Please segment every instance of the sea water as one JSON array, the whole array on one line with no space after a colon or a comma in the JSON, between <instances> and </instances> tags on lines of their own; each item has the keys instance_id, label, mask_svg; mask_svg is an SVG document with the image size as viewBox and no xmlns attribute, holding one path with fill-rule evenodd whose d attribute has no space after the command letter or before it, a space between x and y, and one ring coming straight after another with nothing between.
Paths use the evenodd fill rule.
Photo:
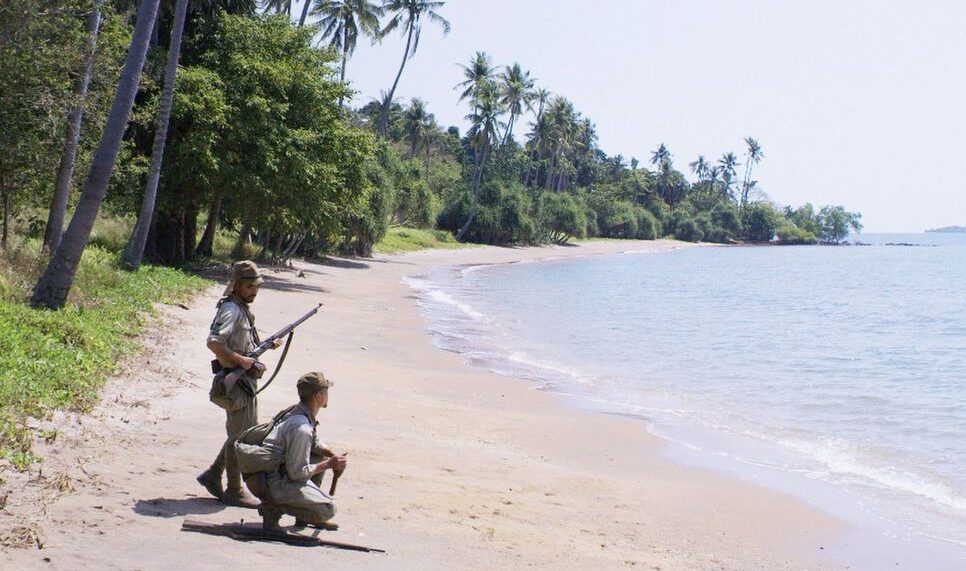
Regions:
<instances>
[{"instance_id":1,"label":"sea water","mask_svg":"<svg viewBox=\"0 0 966 571\"><path fill-rule=\"evenodd\" d=\"M539 388L570 396L571 401L599 412L634 416L672 443L669 454L683 461L724 470L795 495L894 543L897 553L923 552L923 568L966 569L966 234L858 235L864 245L781 247L699 247L654 254L632 253L499 265L443 267L411 280L439 347L462 353L471 364L531 381Z\"/></svg>"}]
</instances>

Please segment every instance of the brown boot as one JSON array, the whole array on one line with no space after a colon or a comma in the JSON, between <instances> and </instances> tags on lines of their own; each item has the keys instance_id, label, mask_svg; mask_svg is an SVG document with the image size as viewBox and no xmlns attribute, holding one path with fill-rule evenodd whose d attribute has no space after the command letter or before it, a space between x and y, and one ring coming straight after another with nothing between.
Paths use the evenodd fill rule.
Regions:
<instances>
[{"instance_id":1,"label":"brown boot","mask_svg":"<svg viewBox=\"0 0 966 571\"><path fill-rule=\"evenodd\" d=\"M266 531L280 531L281 529L279 523L280 519L283 514L283 511L275 505L270 503L263 503L258 507L258 511L263 519L262 528Z\"/></svg>"},{"instance_id":2,"label":"brown boot","mask_svg":"<svg viewBox=\"0 0 966 571\"><path fill-rule=\"evenodd\" d=\"M231 487L225 491L221 498L222 503L232 506L255 509L259 507L260 503L258 499L253 496L243 487Z\"/></svg>"},{"instance_id":3,"label":"brown boot","mask_svg":"<svg viewBox=\"0 0 966 571\"><path fill-rule=\"evenodd\" d=\"M220 500L223 496L224 492L221 481L221 474L218 472L214 472L212 468L210 468L195 478L212 496Z\"/></svg>"}]
</instances>

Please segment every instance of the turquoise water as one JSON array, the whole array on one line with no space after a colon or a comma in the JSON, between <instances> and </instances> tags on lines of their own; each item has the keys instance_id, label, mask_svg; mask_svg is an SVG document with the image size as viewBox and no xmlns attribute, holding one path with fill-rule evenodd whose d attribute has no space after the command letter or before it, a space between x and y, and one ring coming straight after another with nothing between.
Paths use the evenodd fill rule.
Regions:
<instances>
[{"instance_id":1,"label":"turquoise water","mask_svg":"<svg viewBox=\"0 0 966 571\"><path fill-rule=\"evenodd\" d=\"M601 412L635 416L675 445L671 454L685 461L719 468L802 497L906 549L936 550L929 568L966 569L966 318L966 234L860 235L861 247L714 247L685 249L661 254L627 254L504 265L441 268L410 282L420 291L421 305L440 346L464 354L472 364L531 380L541 388L570 396L578 404ZM920 246L889 246L885 243L912 243Z\"/></svg>"}]
</instances>

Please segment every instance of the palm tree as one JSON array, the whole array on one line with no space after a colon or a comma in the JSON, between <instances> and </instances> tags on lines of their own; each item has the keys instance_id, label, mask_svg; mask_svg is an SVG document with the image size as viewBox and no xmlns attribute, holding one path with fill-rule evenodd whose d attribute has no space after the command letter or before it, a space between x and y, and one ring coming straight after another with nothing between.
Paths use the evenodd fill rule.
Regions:
<instances>
[{"instance_id":1,"label":"palm tree","mask_svg":"<svg viewBox=\"0 0 966 571\"><path fill-rule=\"evenodd\" d=\"M726 152L717 163L721 166L721 172L722 178L725 184L725 191L728 196L734 198L731 189L736 173L736 167L740 165L737 160L736 155L732 152Z\"/></svg>"},{"instance_id":2,"label":"palm tree","mask_svg":"<svg viewBox=\"0 0 966 571\"><path fill-rule=\"evenodd\" d=\"M72 285L81 256L90 238L90 233L105 195L138 88L160 0L142 0L128 53L121 74L116 93L99 145L88 173L80 199L60 245L36 285L31 300L32 305L56 309L63 308Z\"/></svg>"},{"instance_id":3,"label":"palm tree","mask_svg":"<svg viewBox=\"0 0 966 571\"><path fill-rule=\"evenodd\" d=\"M55 183L54 194L46 226L43 247L52 254L60 244L72 183L74 163L79 142L85 101L90 81L101 18L100 6L103 0L95 0L93 7L86 20L87 33L84 69L74 86L76 102L69 115L67 133Z\"/></svg>"},{"instance_id":4,"label":"palm tree","mask_svg":"<svg viewBox=\"0 0 966 571\"><path fill-rule=\"evenodd\" d=\"M407 35L407 40L402 61L389 93L389 100L392 100L407 60L414 56L418 46L421 30L421 20L423 16L441 26L445 35L449 33L451 27L449 22L436 12L446 3L441 1L413 0L388 0L382 7L384 11L389 11L392 15L386 25L379 33L381 38L402 25L401 31ZM384 135L388 120L389 109L385 108L381 117L378 130L380 136Z\"/></svg>"},{"instance_id":5,"label":"palm tree","mask_svg":"<svg viewBox=\"0 0 966 571\"><path fill-rule=\"evenodd\" d=\"M551 148L547 179L544 184L548 190L556 188L558 191L562 188L565 172L572 169L572 165L567 158L567 154L571 151L581 132L581 126L578 120L578 115L575 111L572 103L564 97L557 97L551 102L547 111L548 129L547 135Z\"/></svg>"},{"instance_id":6,"label":"palm tree","mask_svg":"<svg viewBox=\"0 0 966 571\"><path fill-rule=\"evenodd\" d=\"M658 167L658 191L662 199L668 202L671 197L670 189L670 177L673 170L672 163L672 155L664 143L661 143L657 149L653 151L650 163Z\"/></svg>"},{"instance_id":7,"label":"palm tree","mask_svg":"<svg viewBox=\"0 0 966 571\"><path fill-rule=\"evenodd\" d=\"M708 193L709 197L714 198L714 191L718 178L721 173L721 167L717 165L709 165L706 171L707 175L708 187Z\"/></svg>"},{"instance_id":8,"label":"palm tree","mask_svg":"<svg viewBox=\"0 0 966 571\"><path fill-rule=\"evenodd\" d=\"M541 135L545 128L543 121L543 114L546 103L549 99L551 94L547 89L541 88L534 91L533 96L533 100L537 102L537 109L535 121L531 123L532 133L532 150L530 160L524 178L524 187L529 185L531 169L539 157L539 148L541 144ZM536 185L537 174L533 178Z\"/></svg>"},{"instance_id":9,"label":"palm tree","mask_svg":"<svg viewBox=\"0 0 966 571\"><path fill-rule=\"evenodd\" d=\"M658 166L667 161L668 162L671 160L672 156L665 144L661 143L658 148L658 149L652 152L652 157L650 161L650 164Z\"/></svg>"},{"instance_id":10,"label":"palm tree","mask_svg":"<svg viewBox=\"0 0 966 571\"><path fill-rule=\"evenodd\" d=\"M344 83L347 59L354 52L360 31L365 35L375 39L379 37L379 19L384 11L383 7L374 5L368 0L320 0L313 9L313 14L322 16L319 22L322 31L320 42L330 38L329 45L341 53L341 63L340 82ZM340 106L342 101L340 97Z\"/></svg>"},{"instance_id":11,"label":"palm tree","mask_svg":"<svg viewBox=\"0 0 966 571\"><path fill-rule=\"evenodd\" d=\"M474 152L474 163L475 169L473 181L471 206L469 216L457 234L457 240L462 240L476 216L481 178L488 152L498 139L498 132L502 126L499 120L500 108L495 85L488 81L480 84L474 95L473 103L474 111L465 117L472 123L467 135Z\"/></svg>"},{"instance_id":12,"label":"palm tree","mask_svg":"<svg viewBox=\"0 0 966 571\"><path fill-rule=\"evenodd\" d=\"M122 266L129 270L137 270L141 263L147 238L154 212L155 203L172 105L175 83L188 0L177 0L171 32L164 81L164 85L157 119L151 159L144 195L136 224L123 255Z\"/></svg>"},{"instance_id":13,"label":"palm tree","mask_svg":"<svg viewBox=\"0 0 966 571\"><path fill-rule=\"evenodd\" d=\"M432 127L435 123L433 114L428 113L424 102L418 98L414 98L403 117L404 125L404 130L410 143L410 147L408 158L414 157L417 153L426 143Z\"/></svg>"},{"instance_id":14,"label":"palm tree","mask_svg":"<svg viewBox=\"0 0 966 571\"><path fill-rule=\"evenodd\" d=\"M534 97L533 89L536 81L531 78L529 71L524 71L517 62L511 66L507 67L500 77L500 103L510 114L505 135L501 144L505 145L512 131L516 117L522 113L525 108L529 109Z\"/></svg>"},{"instance_id":15,"label":"palm tree","mask_svg":"<svg viewBox=\"0 0 966 571\"><path fill-rule=\"evenodd\" d=\"M423 145L424 157L424 165L423 176L424 180L428 180L429 169L430 165L430 155L431 151L434 147L438 147L442 139L443 133L432 114L430 114L424 137Z\"/></svg>"},{"instance_id":16,"label":"palm tree","mask_svg":"<svg viewBox=\"0 0 966 571\"><path fill-rule=\"evenodd\" d=\"M759 163L764 156L760 145L757 140L751 137L746 137L744 140L747 146L746 161L746 169L743 181L741 201L741 208L744 208L748 199L749 192L752 187L750 179L753 165Z\"/></svg>"},{"instance_id":17,"label":"palm tree","mask_svg":"<svg viewBox=\"0 0 966 571\"><path fill-rule=\"evenodd\" d=\"M703 155L699 155L699 156L696 160L689 164L689 167L692 173L696 175L701 182L704 179L707 173L709 166L705 159Z\"/></svg>"},{"instance_id":18,"label":"palm tree","mask_svg":"<svg viewBox=\"0 0 966 571\"><path fill-rule=\"evenodd\" d=\"M477 51L471 59L469 65L465 65L459 64L462 69L465 80L457 84L453 89L464 88L458 101L462 101L468 98L473 100L478 98L478 91L484 84L488 85L493 83L495 71L486 52Z\"/></svg>"},{"instance_id":19,"label":"palm tree","mask_svg":"<svg viewBox=\"0 0 966 571\"><path fill-rule=\"evenodd\" d=\"M266 12L270 11L277 15L282 14L291 14L292 0L264 0L262 3L262 7ZM312 1L310 0L306 0L306 5Z\"/></svg>"}]
</instances>

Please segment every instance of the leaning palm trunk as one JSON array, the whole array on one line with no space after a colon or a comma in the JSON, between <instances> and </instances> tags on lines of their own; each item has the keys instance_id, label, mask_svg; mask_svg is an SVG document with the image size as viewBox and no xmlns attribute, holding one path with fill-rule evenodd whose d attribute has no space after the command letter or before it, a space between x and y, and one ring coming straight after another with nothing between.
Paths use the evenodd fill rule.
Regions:
<instances>
[{"instance_id":1,"label":"leaning palm trunk","mask_svg":"<svg viewBox=\"0 0 966 571\"><path fill-rule=\"evenodd\" d=\"M100 5L103 0L95 0L91 13L87 16L87 38L85 48L85 61L83 73L75 82L74 91L76 102L68 117L67 133L55 183L54 194L45 230L43 247L52 254L60 244L72 182L74 164L79 143L85 101L91 77L96 43L100 25Z\"/></svg>"},{"instance_id":2,"label":"leaning palm trunk","mask_svg":"<svg viewBox=\"0 0 966 571\"><path fill-rule=\"evenodd\" d=\"M168 57L165 73L164 85L156 127L151 160L146 186L138 218L130 239L125 249L121 267L133 271L138 269L142 261L145 245L153 216L169 121L180 51L180 47L188 0L177 0L171 33Z\"/></svg>"},{"instance_id":3,"label":"leaning palm trunk","mask_svg":"<svg viewBox=\"0 0 966 571\"><path fill-rule=\"evenodd\" d=\"M403 59L397 75L385 101L380 118L377 133L380 137L385 135L389 117L390 108L392 104L393 96L410 53L410 48L414 29L410 27L407 37L407 41Z\"/></svg>"},{"instance_id":4,"label":"leaning palm trunk","mask_svg":"<svg viewBox=\"0 0 966 571\"><path fill-rule=\"evenodd\" d=\"M504 137L503 138L501 145L505 146L508 141L511 132L513 127L515 117L515 113L511 110L510 118L509 119Z\"/></svg>"},{"instance_id":5,"label":"leaning palm trunk","mask_svg":"<svg viewBox=\"0 0 966 571\"><path fill-rule=\"evenodd\" d=\"M139 9L135 29L116 93L99 146L92 163L77 207L59 247L36 285L31 301L31 305L59 309L64 305L101 204L104 198L140 82L140 77L158 8L159 0L143 0Z\"/></svg>"},{"instance_id":6,"label":"leaning palm trunk","mask_svg":"<svg viewBox=\"0 0 966 571\"><path fill-rule=\"evenodd\" d=\"M456 237L457 241L462 241L465 235L469 229L476 215L477 211L479 188L481 181L483 168L486 158L486 148L484 148L481 153L478 167L477 167L473 182L473 189L470 213L467 219L459 231Z\"/></svg>"},{"instance_id":7,"label":"leaning palm trunk","mask_svg":"<svg viewBox=\"0 0 966 571\"><path fill-rule=\"evenodd\" d=\"M304 26L307 16L312 0L305 0L299 22L299 27Z\"/></svg>"}]
</instances>

